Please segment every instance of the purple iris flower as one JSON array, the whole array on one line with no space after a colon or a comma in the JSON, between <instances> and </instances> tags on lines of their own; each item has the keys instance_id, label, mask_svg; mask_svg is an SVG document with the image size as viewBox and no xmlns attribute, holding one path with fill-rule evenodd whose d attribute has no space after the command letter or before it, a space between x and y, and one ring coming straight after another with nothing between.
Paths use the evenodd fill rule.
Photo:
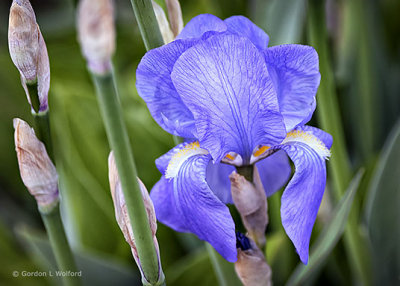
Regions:
<instances>
[{"instance_id":1,"label":"purple iris flower","mask_svg":"<svg viewBox=\"0 0 400 286\"><path fill-rule=\"evenodd\" d=\"M312 47L300 45L284 45L268 48L269 36L244 16L235 16L222 20L212 15L204 14L192 19L185 27L175 41L150 51L142 58L137 70L137 89L157 123L169 133L185 138L186 142L177 146L155 161L162 176L151 192L158 220L177 231L194 233L201 239L207 241L227 260L233 262L237 260L235 225L226 204L232 203L229 175L236 167L256 164L267 195L271 195L286 183L292 173L287 155L294 163L295 171L282 196L281 212L282 222L303 263L307 263L310 237L326 184L326 171L325 160L329 156L333 138L324 131L305 125L310 119L316 107L315 97L320 80L317 52Z\"/></svg>"}]
</instances>

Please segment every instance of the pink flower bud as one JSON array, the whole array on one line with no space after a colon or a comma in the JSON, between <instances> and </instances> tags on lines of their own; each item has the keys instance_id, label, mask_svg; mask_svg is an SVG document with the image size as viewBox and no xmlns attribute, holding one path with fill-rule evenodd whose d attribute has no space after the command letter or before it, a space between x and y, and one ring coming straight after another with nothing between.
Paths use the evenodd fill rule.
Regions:
<instances>
[{"instance_id":1,"label":"pink flower bud","mask_svg":"<svg viewBox=\"0 0 400 286\"><path fill-rule=\"evenodd\" d=\"M20 72L22 84L26 93L29 102L33 109L31 96L37 95L30 95L26 84L37 84L39 101L39 110L34 111L46 111L48 107L48 93L50 85L50 68L46 45L36 21L35 15L29 0L14 0L10 10L9 23L8 38L10 55L14 64Z\"/></svg>"},{"instance_id":2,"label":"pink flower bud","mask_svg":"<svg viewBox=\"0 0 400 286\"><path fill-rule=\"evenodd\" d=\"M184 25L183 24L182 13L180 4L178 0L166 0L167 7L170 24L174 37L175 38L177 37L182 30Z\"/></svg>"},{"instance_id":3,"label":"pink flower bud","mask_svg":"<svg viewBox=\"0 0 400 286\"><path fill-rule=\"evenodd\" d=\"M258 169L254 167L253 179L254 183L247 181L245 177L235 172L230 175L232 197L235 205L241 216L243 222L251 238L256 241L258 245L265 245L265 231L268 223L267 202L265 192L259 176Z\"/></svg>"},{"instance_id":4,"label":"pink flower bud","mask_svg":"<svg viewBox=\"0 0 400 286\"><path fill-rule=\"evenodd\" d=\"M141 265L137 251L134 237L123 193L113 153L111 152L108 159L109 171L109 178L111 193L114 204L116 220L126 240L130 246L133 256L142 276L142 281L147 281L142 271ZM158 242L156 237L157 225L154 207L148 192L146 188L138 177L138 181L142 195L142 196L153 237L153 242L157 252L158 258L160 277L162 273Z\"/></svg>"},{"instance_id":5,"label":"pink flower bud","mask_svg":"<svg viewBox=\"0 0 400 286\"><path fill-rule=\"evenodd\" d=\"M169 23L167 19L164 11L161 6L160 6L154 1L152 1L153 8L155 13L158 24L165 44L172 42L174 40L174 36L169 25Z\"/></svg>"},{"instance_id":6,"label":"pink flower bud","mask_svg":"<svg viewBox=\"0 0 400 286\"><path fill-rule=\"evenodd\" d=\"M13 121L15 132L15 143L21 178L28 190L35 198L41 211L51 210L53 206L57 204L59 200L58 185L58 176L55 167L51 161L46 151L44 144L38 140L33 129L23 120L17 118Z\"/></svg>"},{"instance_id":7,"label":"pink flower bud","mask_svg":"<svg viewBox=\"0 0 400 286\"><path fill-rule=\"evenodd\" d=\"M77 24L78 32L78 38L81 46L82 52L87 61L88 67L91 72L98 74L104 74L111 71L111 59L115 49L115 37L114 14L113 0L80 0L78 8Z\"/></svg>"},{"instance_id":8,"label":"pink flower bud","mask_svg":"<svg viewBox=\"0 0 400 286\"><path fill-rule=\"evenodd\" d=\"M251 247L247 249L238 248L238 258L235 264L235 270L237 274L244 286L268 286L272 285L271 280L271 276L272 274L271 269L267 263L264 256L262 252L252 240L249 239Z\"/></svg>"}]
</instances>

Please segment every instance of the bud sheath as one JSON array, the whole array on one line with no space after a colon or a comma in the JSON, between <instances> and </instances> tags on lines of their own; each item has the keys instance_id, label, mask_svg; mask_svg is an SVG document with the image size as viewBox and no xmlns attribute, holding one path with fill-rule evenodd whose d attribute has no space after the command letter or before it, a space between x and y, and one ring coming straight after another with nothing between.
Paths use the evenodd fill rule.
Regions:
<instances>
[{"instance_id":1,"label":"bud sheath","mask_svg":"<svg viewBox=\"0 0 400 286\"><path fill-rule=\"evenodd\" d=\"M166 0L167 7L170 24L174 37L175 38L177 37L182 30L184 26L182 17L182 13L180 4L178 0Z\"/></svg>"},{"instance_id":2,"label":"bud sheath","mask_svg":"<svg viewBox=\"0 0 400 286\"><path fill-rule=\"evenodd\" d=\"M111 71L111 59L115 49L115 36L114 15L113 0L80 0L78 8L77 24L78 30L78 38L81 46L82 52L87 61L88 67L90 71L96 74L104 74Z\"/></svg>"},{"instance_id":3,"label":"bud sheath","mask_svg":"<svg viewBox=\"0 0 400 286\"><path fill-rule=\"evenodd\" d=\"M159 5L154 1L152 1L152 3L157 21L165 44L172 42L174 40L174 36L172 32L168 21L164 11L160 5Z\"/></svg>"},{"instance_id":4,"label":"bud sheath","mask_svg":"<svg viewBox=\"0 0 400 286\"><path fill-rule=\"evenodd\" d=\"M32 6L28 0L14 0L10 10L9 22L8 39L10 55L13 62L19 71L21 76L21 81L27 96L29 102L35 112L43 112L47 110L48 106L48 95L50 84L50 69L47 49L43 37L37 24L35 15Z\"/></svg>"},{"instance_id":5,"label":"bud sheath","mask_svg":"<svg viewBox=\"0 0 400 286\"><path fill-rule=\"evenodd\" d=\"M253 182L247 181L245 177L235 172L232 173L229 177L231 181L231 190L234 203L241 216L243 222L251 238L256 241L259 246L263 246L265 243L265 231L268 223L267 204L266 195L256 167L254 167L253 176Z\"/></svg>"},{"instance_id":6,"label":"bud sheath","mask_svg":"<svg viewBox=\"0 0 400 286\"><path fill-rule=\"evenodd\" d=\"M245 237L241 234L238 235L243 237L241 237L241 243L238 243L238 259L235 263L235 270L237 274L244 286L268 286L272 285L271 280L272 273L270 266L266 263L265 258L262 252L253 241ZM245 242L243 245L243 241Z\"/></svg>"},{"instance_id":7,"label":"bud sheath","mask_svg":"<svg viewBox=\"0 0 400 286\"><path fill-rule=\"evenodd\" d=\"M114 203L116 220L126 240L130 246L134 258L142 276L142 280L144 284L149 283L142 270L141 264L137 250L132 228L126 204L122 190L114 157L113 152L111 152L108 159L109 169L109 179L112 198ZM147 190L143 183L138 179L139 184L150 227L154 245L157 253L159 268L159 281L164 279L164 276L162 272L158 242L156 237L157 225L154 207Z\"/></svg>"},{"instance_id":8,"label":"bud sheath","mask_svg":"<svg viewBox=\"0 0 400 286\"><path fill-rule=\"evenodd\" d=\"M29 191L35 198L41 211L49 211L59 202L58 183L58 176L55 167L51 161L46 151L44 144L38 140L33 129L24 121L18 118L14 119L15 137L15 143L21 177L23 182Z\"/></svg>"}]
</instances>

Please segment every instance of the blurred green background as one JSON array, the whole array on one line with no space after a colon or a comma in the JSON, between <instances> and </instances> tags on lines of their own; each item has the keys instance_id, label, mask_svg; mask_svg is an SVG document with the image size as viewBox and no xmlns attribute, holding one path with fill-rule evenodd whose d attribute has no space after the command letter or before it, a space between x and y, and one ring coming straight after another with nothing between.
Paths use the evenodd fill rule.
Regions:
<instances>
[{"instance_id":1,"label":"blurred green background","mask_svg":"<svg viewBox=\"0 0 400 286\"><path fill-rule=\"evenodd\" d=\"M233 15L246 15L270 35L270 45L289 43L312 44L320 55L322 80L317 100L317 111L310 124L332 132L336 144L329 167L327 191L313 235L313 242L335 216L336 206L356 171L363 167L365 173L356 193L350 216L360 239L358 246L365 260L364 270L357 269L342 238L332 251L325 250L325 257L302 283L313 285L399 285L400 281L400 214L400 141L399 137L400 97L400 1L392 0L307 1L301 0L201 0L197 1L181 0L185 24L197 14L210 13L223 19ZM76 39L74 1L64 0L31 0L32 5L47 45L51 67L51 86L49 100L52 131L60 179L63 217L71 243L78 256L78 262L86 285L139 285L140 279L129 249L116 222L107 179L107 158L109 149L92 84ZM9 56L7 40L8 14L11 0L0 2L0 264L0 285L47 285L55 282L47 277L13 277L11 272L54 269L54 264L34 198L30 197L21 181L14 149L12 119L18 117L32 123L29 106L19 80L19 75ZM119 90L140 178L150 190L160 176L153 161L174 146L173 138L155 123L135 89L135 70L145 51L129 0L117 0L116 4L117 36L117 51L114 58L114 66ZM160 224L157 235L160 245L163 268L169 285L217 285L217 280L203 242L189 234L176 233ZM267 236L268 245L267 258L272 266L274 285L285 285L299 261L292 245L280 227L279 208L279 193L270 198L270 223ZM334 168L339 169L342 163L349 168L342 176L342 185L338 184ZM233 273L232 265L224 263L225 271ZM230 285L238 284L233 276ZM332 233L341 236L342 230Z\"/></svg>"}]
</instances>

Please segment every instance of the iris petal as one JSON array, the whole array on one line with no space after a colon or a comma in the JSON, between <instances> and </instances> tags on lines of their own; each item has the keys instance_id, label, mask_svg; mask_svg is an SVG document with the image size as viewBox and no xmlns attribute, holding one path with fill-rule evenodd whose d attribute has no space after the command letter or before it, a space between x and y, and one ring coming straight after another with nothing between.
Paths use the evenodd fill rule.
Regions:
<instances>
[{"instance_id":1,"label":"iris petal","mask_svg":"<svg viewBox=\"0 0 400 286\"><path fill-rule=\"evenodd\" d=\"M189 21L181 32L177 37L177 39L199 38L205 33L211 31L219 32L223 32L227 30L227 27L224 21L213 15L209 14L202 14L195 17Z\"/></svg>"},{"instance_id":2,"label":"iris petal","mask_svg":"<svg viewBox=\"0 0 400 286\"><path fill-rule=\"evenodd\" d=\"M281 199L281 211L282 223L286 232L293 243L303 263L307 264L309 252L309 244L312 230L323 195L326 183L326 169L325 160L330 154L329 150L320 139L313 134L304 130L304 128L299 128L289 133L281 145L276 147L285 151L294 163L295 167L295 172L284 192Z\"/></svg>"},{"instance_id":3,"label":"iris petal","mask_svg":"<svg viewBox=\"0 0 400 286\"><path fill-rule=\"evenodd\" d=\"M176 204L174 197L173 181L167 180L163 175L160 180L155 184L151 191L150 196L153 202L156 214L157 220L170 227L176 231L181 232L189 232L184 222L180 217Z\"/></svg>"},{"instance_id":4,"label":"iris petal","mask_svg":"<svg viewBox=\"0 0 400 286\"><path fill-rule=\"evenodd\" d=\"M161 172L166 175L155 185L151 193L151 197L153 200L158 220L174 229L178 231L189 232L196 234L201 239L207 241L228 261L233 262L237 259L235 231L235 225L228 209L225 205L210 188L206 180L207 168L210 162L211 156L195 142L190 143L182 143L166 154L157 160L157 165Z\"/></svg>"},{"instance_id":5,"label":"iris petal","mask_svg":"<svg viewBox=\"0 0 400 286\"><path fill-rule=\"evenodd\" d=\"M287 156L284 151L279 151L263 159L256 163L257 168L267 196L271 196L283 186L288 180L291 174L291 167Z\"/></svg>"},{"instance_id":6,"label":"iris petal","mask_svg":"<svg viewBox=\"0 0 400 286\"><path fill-rule=\"evenodd\" d=\"M210 187L218 198L225 204L233 204L231 192L231 184L229 176L235 169L235 167L230 165L219 163L212 163L211 161L207 167L207 174L206 179Z\"/></svg>"},{"instance_id":7,"label":"iris petal","mask_svg":"<svg viewBox=\"0 0 400 286\"><path fill-rule=\"evenodd\" d=\"M285 135L285 128L279 110L275 91L269 77L264 58L255 46L246 38L231 34L225 34L215 36L203 41L185 52L176 62L171 75L174 84L183 101L192 112L195 119L198 138L202 146L210 152L214 160L218 162L230 151L240 154L247 164L255 147L259 145L273 145L281 142Z\"/></svg>"},{"instance_id":8,"label":"iris petal","mask_svg":"<svg viewBox=\"0 0 400 286\"><path fill-rule=\"evenodd\" d=\"M324 131L318 128L310 126L304 125L306 126L298 127L297 126L296 130L302 130L316 137L323 142L326 147L326 148L330 149L332 147L333 139L331 135Z\"/></svg>"},{"instance_id":9,"label":"iris petal","mask_svg":"<svg viewBox=\"0 0 400 286\"><path fill-rule=\"evenodd\" d=\"M290 131L298 125L302 125L308 122L311 118L316 106L315 96L320 82L319 64L318 55L312 47L300 45L282 45L269 48L264 51L267 64L278 98L280 110L283 116L287 131Z\"/></svg>"},{"instance_id":10,"label":"iris petal","mask_svg":"<svg viewBox=\"0 0 400 286\"><path fill-rule=\"evenodd\" d=\"M184 137L194 137L194 119L192 114L182 101L173 84L170 76L173 66L178 58L183 52L197 43L197 40L179 40L158 48L151 50L145 54L138 67L136 74L136 86L139 94L147 104L150 112L154 119L163 129L172 134Z\"/></svg>"},{"instance_id":11,"label":"iris petal","mask_svg":"<svg viewBox=\"0 0 400 286\"><path fill-rule=\"evenodd\" d=\"M252 22L247 18L243 16L233 16L224 20L230 32L237 34L241 36L244 36L251 40L254 45L260 49L263 50L267 49L269 40L269 36L260 28Z\"/></svg>"}]
</instances>

